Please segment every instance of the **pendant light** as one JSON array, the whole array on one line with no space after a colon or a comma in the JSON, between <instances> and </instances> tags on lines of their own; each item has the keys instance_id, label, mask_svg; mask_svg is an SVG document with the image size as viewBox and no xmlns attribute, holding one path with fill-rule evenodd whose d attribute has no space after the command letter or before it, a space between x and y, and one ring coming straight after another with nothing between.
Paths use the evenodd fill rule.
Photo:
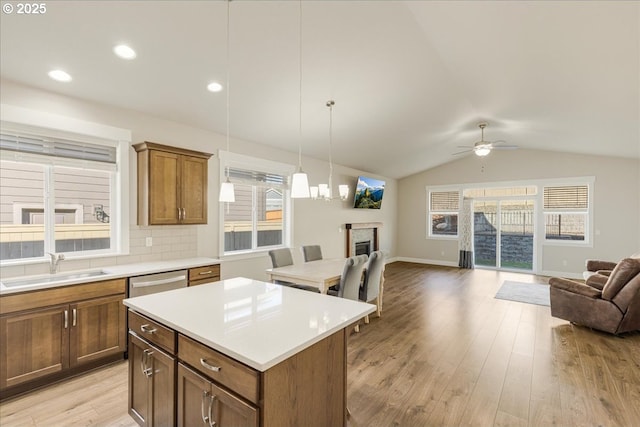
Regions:
<instances>
[{"instance_id":1,"label":"pendant light","mask_svg":"<svg viewBox=\"0 0 640 427\"><path fill-rule=\"evenodd\" d=\"M299 130L298 153L298 171L292 175L291 194L291 198L310 198L310 193L307 174L303 172L301 162L302 156L301 152L302 136L302 0L300 0L299 3L299 99Z\"/></svg>"},{"instance_id":2,"label":"pendant light","mask_svg":"<svg viewBox=\"0 0 640 427\"><path fill-rule=\"evenodd\" d=\"M327 107L329 107L330 114L329 129L329 181L328 186L321 195L325 200L330 201L332 198L332 176L333 172L332 157L332 134L333 112L333 107L335 104L335 100L329 100L326 104ZM344 201L348 198L349 189L348 185L338 185L339 195L340 199Z\"/></svg>"},{"instance_id":3,"label":"pendant light","mask_svg":"<svg viewBox=\"0 0 640 427\"><path fill-rule=\"evenodd\" d=\"M231 0L227 0L227 16L226 39L226 63L227 67L226 80L226 148L228 154L230 146L229 142L230 134L230 109L229 94L230 88L229 84L230 80L229 40L230 6ZM235 196L234 185L230 182L229 175L229 167L227 166L225 171L226 177L226 181L221 184L219 195L219 202L235 202Z\"/></svg>"}]
</instances>

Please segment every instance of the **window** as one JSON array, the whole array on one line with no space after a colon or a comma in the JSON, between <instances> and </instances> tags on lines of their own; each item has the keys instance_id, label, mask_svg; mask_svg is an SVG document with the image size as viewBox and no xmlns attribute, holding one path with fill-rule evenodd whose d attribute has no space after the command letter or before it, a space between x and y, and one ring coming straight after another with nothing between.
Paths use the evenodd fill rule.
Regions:
<instances>
[{"instance_id":1,"label":"window","mask_svg":"<svg viewBox=\"0 0 640 427\"><path fill-rule=\"evenodd\" d=\"M127 155L128 145L124 142L104 140L97 138L88 143L81 135L67 135L62 139L60 131L30 128L33 133L13 129L4 122L0 139L0 259L3 264L28 261L42 261L48 252L64 253L71 257L122 253L126 248L121 231L122 223L129 223L122 219L120 198L125 194L118 186L122 178L117 166L118 160Z\"/></svg>"},{"instance_id":2,"label":"window","mask_svg":"<svg viewBox=\"0 0 640 427\"><path fill-rule=\"evenodd\" d=\"M224 173L228 171L229 179L234 185L236 202L221 204L224 241L223 251L224 255L252 252L287 246L289 242L290 228L288 176L294 171L292 166L262 160L235 154L221 152L221 179L225 180Z\"/></svg>"},{"instance_id":3,"label":"window","mask_svg":"<svg viewBox=\"0 0 640 427\"><path fill-rule=\"evenodd\" d=\"M429 226L428 237L446 237L457 238L458 234L458 216L460 204L460 190L452 190L450 191L428 191L429 197L428 210Z\"/></svg>"},{"instance_id":4,"label":"window","mask_svg":"<svg viewBox=\"0 0 640 427\"><path fill-rule=\"evenodd\" d=\"M545 224L545 240L550 241L558 241L587 243L588 239L590 198L588 185L569 185L565 186L545 186L543 193L543 204Z\"/></svg>"}]
</instances>

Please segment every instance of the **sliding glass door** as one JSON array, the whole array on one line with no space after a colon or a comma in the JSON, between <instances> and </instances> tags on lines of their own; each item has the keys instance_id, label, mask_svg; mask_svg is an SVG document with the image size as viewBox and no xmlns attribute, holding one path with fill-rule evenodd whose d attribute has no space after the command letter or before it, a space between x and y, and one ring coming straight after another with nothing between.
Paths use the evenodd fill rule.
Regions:
<instances>
[{"instance_id":1,"label":"sliding glass door","mask_svg":"<svg viewBox=\"0 0 640 427\"><path fill-rule=\"evenodd\" d=\"M475 266L482 267L531 271L533 268L534 240L534 200L516 199L504 199L502 200L488 200L474 201L474 246Z\"/></svg>"}]
</instances>

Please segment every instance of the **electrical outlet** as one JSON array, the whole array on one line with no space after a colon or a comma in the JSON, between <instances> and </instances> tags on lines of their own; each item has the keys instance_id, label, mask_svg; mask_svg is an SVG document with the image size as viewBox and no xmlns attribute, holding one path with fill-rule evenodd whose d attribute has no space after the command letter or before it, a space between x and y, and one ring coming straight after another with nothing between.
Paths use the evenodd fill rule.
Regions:
<instances>
[{"instance_id":1,"label":"electrical outlet","mask_svg":"<svg viewBox=\"0 0 640 427\"><path fill-rule=\"evenodd\" d=\"M445 255L445 251L441 251L441 256L444 256Z\"/></svg>"},{"instance_id":2,"label":"electrical outlet","mask_svg":"<svg viewBox=\"0 0 640 427\"><path fill-rule=\"evenodd\" d=\"M146 237L145 243L146 247L151 247L152 245L152 237Z\"/></svg>"},{"instance_id":3,"label":"electrical outlet","mask_svg":"<svg viewBox=\"0 0 640 427\"><path fill-rule=\"evenodd\" d=\"M567 266L567 261L565 260L562 261L563 265L563 266Z\"/></svg>"}]
</instances>

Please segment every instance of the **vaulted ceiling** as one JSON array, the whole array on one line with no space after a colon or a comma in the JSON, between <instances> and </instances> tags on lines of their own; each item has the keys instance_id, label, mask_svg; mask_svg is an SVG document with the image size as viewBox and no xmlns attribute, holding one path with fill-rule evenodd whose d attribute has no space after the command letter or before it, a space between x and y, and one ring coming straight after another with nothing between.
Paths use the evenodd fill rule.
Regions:
<instances>
[{"instance_id":1,"label":"vaulted ceiling","mask_svg":"<svg viewBox=\"0 0 640 427\"><path fill-rule=\"evenodd\" d=\"M230 86L229 95L231 136L295 152L301 140L304 155L328 160L329 116L326 100L335 99L333 122L333 162L397 179L454 160L462 145L471 145L481 138L477 123L486 120L485 140L503 140L523 148L640 158L640 1L302 1L302 33L299 26L300 2L293 1L236 0L230 3ZM50 1L41 15L1 14L1 74L4 79L82 99L141 112L224 134L226 130L226 92L210 93L204 87L213 80L226 84L226 1ZM112 54L113 45L126 42L138 52L136 60L123 61ZM71 83L54 82L46 75L51 68L62 68L74 76ZM300 33L302 37L302 83L300 87ZM302 105L302 139L299 135L300 101Z\"/></svg>"}]
</instances>

